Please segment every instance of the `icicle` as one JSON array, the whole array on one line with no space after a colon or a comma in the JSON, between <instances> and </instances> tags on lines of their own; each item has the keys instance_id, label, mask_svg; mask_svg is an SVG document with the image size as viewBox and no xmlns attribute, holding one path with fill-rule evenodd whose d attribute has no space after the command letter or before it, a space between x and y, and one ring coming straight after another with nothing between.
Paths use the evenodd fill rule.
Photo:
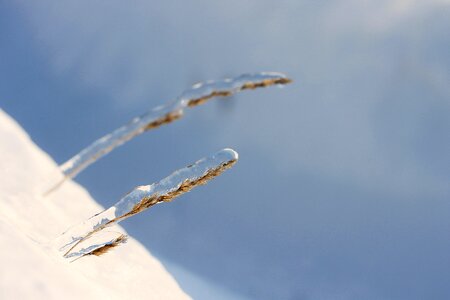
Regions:
<instances>
[{"instance_id":1,"label":"icicle","mask_svg":"<svg viewBox=\"0 0 450 300\"><path fill-rule=\"evenodd\" d=\"M163 202L168 202L199 185L204 184L213 178L219 175L225 170L231 167L238 160L238 155L233 149L223 149L210 157L204 158L193 164L179 170L160 181L146 186L138 186L114 205L100 213L95 215L82 223L71 228L56 240L56 247L61 251L65 252L63 257L72 257L72 253L75 247L89 238L95 233L107 227L112 226L125 219L141 212L156 204ZM81 251L77 251L80 255L86 255L86 250ZM83 249L91 249L88 246Z\"/></svg>"},{"instance_id":2,"label":"icicle","mask_svg":"<svg viewBox=\"0 0 450 300\"><path fill-rule=\"evenodd\" d=\"M134 119L130 122L109 134L97 140L89 146L60 166L60 169L65 176L44 193L47 194L59 187L66 179L75 177L79 173L91 164L117 147L132 139L134 137L146 131L160 126L181 118L186 107L193 107L204 103L212 98L222 96L229 96L240 91L273 85L284 85L292 81L283 74L271 72L262 72L264 73L245 74L235 78L216 81L210 81L193 85L191 88L185 91L174 101L164 106L160 106L141 116Z\"/></svg>"}]
</instances>

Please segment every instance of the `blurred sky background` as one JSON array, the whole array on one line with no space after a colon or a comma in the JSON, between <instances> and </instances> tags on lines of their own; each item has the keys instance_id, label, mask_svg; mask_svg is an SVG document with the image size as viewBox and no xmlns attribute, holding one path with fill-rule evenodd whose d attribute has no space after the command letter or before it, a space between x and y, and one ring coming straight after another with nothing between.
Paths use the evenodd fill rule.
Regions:
<instances>
[{"instance_id":1,"label":"blurred sky background","mask_svg":"<svg viewBox=\"0 0 450 300\"><path fill-rule=\"evenodd\" d=\"M0 107L19 121L37 143L60 164L98 138L146 111L175 97L195 82L260 71L281 71L293 78L295 82L282 89L272 88L241 93L231 98L216 100L186 112L185 118L139 137L99 161L76 178L103 206L110 206L133 187L157 181L179 168L225 147L231 147L240 153L240 162L221 177L171 203L155 207L122 223L125 228L166 264L186 291L196 299L450 299L450 1L441 0L215 1L50 1L0 1Z\"/></svg>"}]
</instances>

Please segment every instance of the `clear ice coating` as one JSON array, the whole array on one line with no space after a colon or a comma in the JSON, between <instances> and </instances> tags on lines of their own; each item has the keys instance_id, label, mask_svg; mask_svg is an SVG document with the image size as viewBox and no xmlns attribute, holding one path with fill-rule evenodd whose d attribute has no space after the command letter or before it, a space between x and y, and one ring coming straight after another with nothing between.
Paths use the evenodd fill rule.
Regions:
<instances>
[{"instance_id":1,"label":"clear ice coating","mask_svg":"<svg viewBox=\"0 0 450 300\"><path fill-rule=\"evenodd\" d=\"M129 217L139 213L160 202L167 202L199 185L204 184L211 179L219 175L225 170L233 165L238 160L238 155L233 149L224 149L211 156L202 159L193 164L178 170L160 181L146 186L139 186L125 196L113 206L64 232L56 241L56 246L59 250L64 252L64 257L71 258L88 254L86 249L96 249L102 245L97 243L95 247L88 246L82 248L82 251L75 251L79 244L85 241L94 234L107 227L112 226Z\"/></svg>"},{"instance_id":2,"label":"clear ice coating","mask_svg":"<svg viewBox=\"0 0 450 300\"><path fill-rule=\"evenodd\" d=\"M217 81L210 81L195 84L189 89L185 91L176 99L166 105L158 107L139 117L134 118L132 121L109 134L97 140L79 153L60 166L60 169L64 175L64 178L54 185L46 194L52 191L61 185L65 179L74 177L91 164L117 147L132 139L134 137L146 131L171 122L182 117L185 108L200 105L212 98L222 96L229 96L240 91L273 85L284 85L292 81L283 74L272 72L260 72L262 73L246 74L233 78L230 78Z\"/></svg>"},{"instance_id":3,"label":"clear ice coating","mask_svg":"<svg viewBox=\"0 0 450 300\"><path fill-rule=\"evenodd\" d=\"M84 256L91 255L95 255L99 256L107 252L111 249L121 244L126 243L128 238L126 235L119 232L102 231L83 242L85 243L80 243L75 247L72 250L69 254L64 257L68 259L72 262Z\"/></svg>"}]
</instances>

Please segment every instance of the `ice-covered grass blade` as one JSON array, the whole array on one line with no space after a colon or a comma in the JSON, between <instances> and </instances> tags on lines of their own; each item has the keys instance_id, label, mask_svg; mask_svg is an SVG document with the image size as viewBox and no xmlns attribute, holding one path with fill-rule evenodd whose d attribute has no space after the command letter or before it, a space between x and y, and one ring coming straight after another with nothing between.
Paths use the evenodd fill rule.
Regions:
<instances>
[{"instance_id":1,"label":"ice-covered grass blade","mask_svg":"<svg viewBox=\"0 0 450 300\"><path fill-rule=\"evenodd\" d=\"M156 204L163 202L168 202L198 186L206 183L213 178L219 175L224 171L232 166L238 160L238 155L233 149L224 149L209 157L203 158L195 163L177 171L160 181L146 186L139 186L125 196L113 206L95 215L82 223L71 228L60 236L56 241L56 245L60 251L64 252L64 257L70 257L76 247L96 233L107 227L112 226L123 220L141 212Z\"/></svg>"},{"instance_id":2,"label":"ice-covered grass blade","mask_svg":"<svg viewBox=\"0 0 450 300\"><path fill-rule=\"evenodd\" d=\"M215 97L223 97L230 96L238 92L245 90L250 90L263 87L267 87L273 85L284 85L290 83L291 79L287 78L284 74L272 72L261 72L263 73L244 74L234 78L229 78L218 81L209 81L195 84L189 89L185 91L179 96L177 100L182 107L193 107L202 104Z\"/></svg>"},{"instance_id":3,"label":"ice-covered grass blade","mask_svg":"<svg viewBox=\"0 0 450 300\"><path fill-rule=\"evenodd\" d=\"M135 119L109 134L97 140L60 166L60 169L65 176L44 193L48 194L60 186L66 179L75 177L79 173L100 158L119 146L130 140L134 137L146 131L169 123L182 117L186 107L193 107L202 104L215 97L219 97L230 96L240 91L275 85L284 85L292 81L283 74L272 72L264 72L252 74L244 74L240 76L216 81L209 81L202 83L198 83L182 93L178 98L166 105L158 107Z\"/></svg>"},{"instance_id":4,"label":"ice-covered grass blade","mask_svg":"<svg viewBox=\"0 0 450 300\"><path fill-rule=\"evenodd\" d=\"M122 244L127 242L128 236L119 232L107 232L103 231L84 241L84 243L79 243L65 258L69 259L72 262L80 258L85 256L90 255L100 256L106 253L112 249L121 245Z\"/></svg>"}]
</instances>

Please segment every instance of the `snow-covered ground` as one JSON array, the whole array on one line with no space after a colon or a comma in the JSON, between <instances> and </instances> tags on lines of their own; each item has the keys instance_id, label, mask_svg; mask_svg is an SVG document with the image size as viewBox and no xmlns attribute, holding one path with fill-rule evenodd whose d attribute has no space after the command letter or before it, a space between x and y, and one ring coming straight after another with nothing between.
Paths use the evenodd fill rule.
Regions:
<instances>
[{"instance_id":1,"label":"snow-covered ground","mask_svg":"<svg viewBox=\"0 0 450 300\"><path fill-rule=\"evenodd\" d=\"M59 189L47 197L41 196L41 192L52 176L57 173L57 165L50 157L36 146L16 122L0 110L0 245L0 299L120 299L185 299L189 298L180 288L176 282L160 263L138 242L130 238L127 243L102 256L88 256L71 263L64 261L52 247L52 241L68 228L104 209L94 201L82 186L69 180Z\"/></svg>"}]
</instances>

